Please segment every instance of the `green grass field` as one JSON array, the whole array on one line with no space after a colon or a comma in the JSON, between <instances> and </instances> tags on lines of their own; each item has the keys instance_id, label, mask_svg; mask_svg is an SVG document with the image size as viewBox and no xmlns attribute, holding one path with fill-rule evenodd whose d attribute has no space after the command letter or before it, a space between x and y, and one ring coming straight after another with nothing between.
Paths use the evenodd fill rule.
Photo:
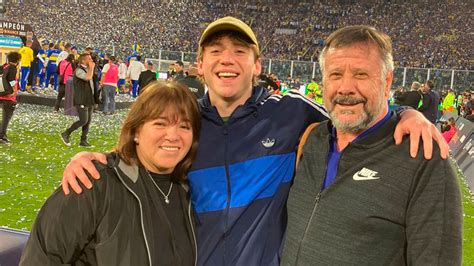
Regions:
<instances>
[{"instance_id":1,"label":"green grass field","mask_svg":"<svg viewBox=\"0 0 474 266\"><path fill-rule=\"evenodd\" d=\"M20 104L15 112L7 134L12 143L10 146L0 145L0 225L12 228L30 230L37 212L47 198L60 183L63 168L74 154L82 150L105 151L111 150L116 142L121 123L126 111L120 111L112 116L103 116L99 114L94 114L88 141L96 147L88 149L79 147L80 130L73 133L71 141L74 146L70 147L63 145L58 134L76 120L76 118L53 113L51 107L24 105ZM464 236L463 265L474 265L474 197L470 193L464 183L460 172L459 176L462 185L464 212Z\"/></svg>"}]
</instances>

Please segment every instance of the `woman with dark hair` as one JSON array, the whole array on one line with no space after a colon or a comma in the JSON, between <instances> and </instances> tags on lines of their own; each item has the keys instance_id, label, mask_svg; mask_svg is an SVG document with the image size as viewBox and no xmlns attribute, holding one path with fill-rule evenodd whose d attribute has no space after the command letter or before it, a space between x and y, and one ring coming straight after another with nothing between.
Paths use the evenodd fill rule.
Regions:
<instances>
[{"instance_id":1,"label":"woman with dark hair","mask_svg":"<svg viewBox=\"0 0 474 266\"><path fill-rule=\"evenodd\" d=\"M18 67L21 57L21 55L17 52L11 52L7 54L7 63L3 67L2 82L0 90L0 105L2 105L2 121L0 125L0 144L10 144L10 140L8 139L6 134L7 128L12 117L17 103L16 98L17 93L18 89Z\"/></svg>"},{"instance_id":2,"label":"woman with dark hair","mask_svg":"<svg viewBox=\"0 0 474 266\"><path fill-rule=\"evenodd\" d=\"M163 83L155 82L150 84L133 105L124 121L116 148L108 157L107 165L96 164L102 178L89 190L85 190L82 194L65 196L61 190L56 190L39 212L19 265L83 264L94 265L196 265L196 245L191 207L186 184L186 174L196 154L200 130L200 116L196 99L190 90L177 83Z\"/></svg>"}]
</instances>

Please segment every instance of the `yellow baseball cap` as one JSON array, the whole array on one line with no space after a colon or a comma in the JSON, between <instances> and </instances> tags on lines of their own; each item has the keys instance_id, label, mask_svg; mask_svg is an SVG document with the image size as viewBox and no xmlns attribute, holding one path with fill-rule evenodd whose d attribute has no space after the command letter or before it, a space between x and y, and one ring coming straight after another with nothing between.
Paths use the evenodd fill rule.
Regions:
<instances>
[{"instance_id":1,"label":"yellow baseball cap","mask_svg":"<svg viewBox=\"0 0 474 266\"><path fill-rule=\"evenodd\" d=\"M227 16L219 19L209 24L202 34L199 43L200 47L204 41L208 37L212 34L221 31L227 30L236 31L245 35L256 45L258 50L260 50L258 42L256 36L252 30L247 24L240 20L231 16Z\"/></svg>"}]
</instances>

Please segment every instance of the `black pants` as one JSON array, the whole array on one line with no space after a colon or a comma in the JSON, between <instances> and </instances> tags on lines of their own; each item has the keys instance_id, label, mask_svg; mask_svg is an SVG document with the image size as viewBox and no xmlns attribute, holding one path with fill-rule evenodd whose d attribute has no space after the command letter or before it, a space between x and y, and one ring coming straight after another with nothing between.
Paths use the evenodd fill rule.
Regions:
<instances>
[{"instance_id":1,"label":"black pants","mask_svg":"<svg viewBox=\"0 0 474 266\"><path fill-rule=\"evenodd\" d=\"M8 125L13 115L16 106L16 102L4 100L0 100L0 104L2 105L2 122L0 125L0 138L2 138L6 137L6 133Z\"/></svg>"},{"instance_id":2,"label":"black pants","mask_svg":"<svg viewBox=\"0 0 474 266\"><path fill-rule=\"evenodd\" d=\"M65 89L66 85L61 82L59 85L58 89L58 93L56 101L54 110L58 111L59 110L62 99L65 97Z\"/></svg>"},{"instance_id":3,"label":"black pants","mask_svg":"<svg viewBox=\"0 0 474 266\"><path fill-rule=\"evenodd\" d=\"M76 106L78 112L79 118L79 120L73 123L65 132L69 135L73 132L80 127L82 127L82 130L81 141L87 140L87 136L89 131L90 123L92 119L92 115L94 108L93 106L84 106L80 105L82 106Z\"/></svg>"}]
</instances>

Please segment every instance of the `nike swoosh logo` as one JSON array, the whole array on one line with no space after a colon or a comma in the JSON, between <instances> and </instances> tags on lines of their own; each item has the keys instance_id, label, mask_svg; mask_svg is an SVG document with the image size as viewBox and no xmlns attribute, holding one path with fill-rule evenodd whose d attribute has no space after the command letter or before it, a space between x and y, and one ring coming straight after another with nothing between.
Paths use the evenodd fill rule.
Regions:
<instances>
[{"instance_id":1,"label":"nike swoosh logo","mask_svg":"<svg viewBox=\"0 0 474 266\"><path fill-rule=\"evenodd\" d=\"M377 180L381 178L377 176L366 176L360 175L358 172L353 175L353 180L358 181L373 180Z\"/></svg>"}]
</instances>

